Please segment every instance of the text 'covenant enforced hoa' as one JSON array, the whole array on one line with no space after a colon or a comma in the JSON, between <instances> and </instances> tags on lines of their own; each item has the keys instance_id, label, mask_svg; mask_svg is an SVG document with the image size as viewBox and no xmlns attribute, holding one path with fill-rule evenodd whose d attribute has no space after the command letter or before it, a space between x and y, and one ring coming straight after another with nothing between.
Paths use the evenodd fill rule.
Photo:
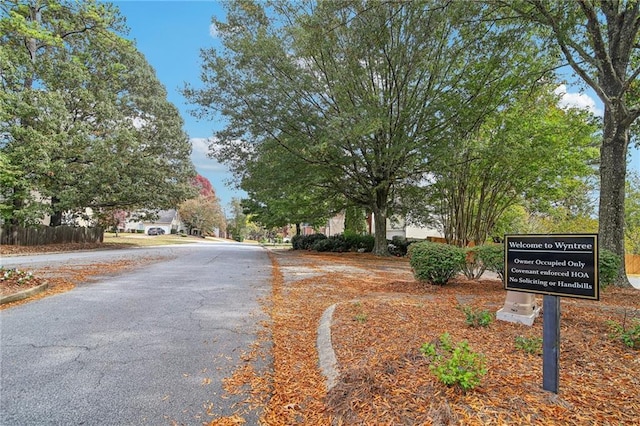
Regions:
<instances>
[{"instance_id":1,"label":"text 'covenant enforced hoa'","mask_svg":"<svg viewBox=\"0 0 640 426\"><path fill-rule=\"evenodd\" d=\"M597 234L571 234L569 235L505 235L505 289L519 291L599 300L598 272L598 245Z\"/></svg>"}]
</instances>

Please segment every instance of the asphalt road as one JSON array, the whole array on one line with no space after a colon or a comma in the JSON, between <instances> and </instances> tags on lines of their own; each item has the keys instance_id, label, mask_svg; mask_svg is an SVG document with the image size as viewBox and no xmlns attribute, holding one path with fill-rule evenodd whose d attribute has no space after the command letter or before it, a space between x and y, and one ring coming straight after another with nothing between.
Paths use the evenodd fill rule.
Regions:
<instances>
[{"instance_id":1,"label":"asphalt road","mask_svg":"<svg viewBox=\"0 0 640 426\"><path fill-rule=\"evenodd\" d=\"M72 291L0 311L0 425L198 425L210 420L207 411L217 415L231 415L237 398L224 395L222 379L229 376L242 361L240 357L256 340L256 333L264 317L258 298L268 296L270 289L271 264L266 252L260 247L236 244L199 244L163 248L172 254L171 258L116 276L78 287ZM40 265L50 262L85 262L96 254L68 253L63 255L30 256L19 261L23 267L30 261ZM103 252L104 256L121 256L122 252Z\"/></svg>"}]
</instances>

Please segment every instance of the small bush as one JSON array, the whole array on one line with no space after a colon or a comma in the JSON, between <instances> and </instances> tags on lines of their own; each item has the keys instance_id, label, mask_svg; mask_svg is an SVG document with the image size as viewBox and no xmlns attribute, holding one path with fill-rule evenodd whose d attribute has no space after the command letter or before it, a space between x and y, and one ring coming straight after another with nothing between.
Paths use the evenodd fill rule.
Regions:
<instances>
[{"instance_id":1,"label":"small bush","mask_svg":"<svg viewBox=\"0 0 640 426\"><path fill-rule=\"evenodd\" d=\"M294 250L309 250L314 243L319 240L328 238L324 234L316 233L317 234L305 235L297 235L292 238L292 245Z\"/></svg>"},{"instance_id":2,"label":"small bush","mask_svg":"<svg viewBox=\"0 0 640 426\"><path fill-rule=\"evenodd\" d=\"M480 278L486 269L485 264L481 260L477 253L480 246L474 246L476 247L465 248L465 262L462 268L462 272L468 279L475 280Z\"/></svg>"},{"instance_id":3,"label":"small bush","mask_svg":"<svg viewBox=\"0 0 640 426\"><path fill-rule=\"evenodd\" d=\"M625 319L622 324L615 321L607 321L611 331L609 337L621 341L626 346L632 349L640 349L640 319L636 318L632 319L627 325L627 317L625 312Z\"/></svg>"},{"instance_id":4,"label":"small bush","mask_svg":"<svg viewBox=\"0 0 640 426\"><path fill-rule=\"evenodd\" d=\"M309 249L320 252L342 252L346 251L346 245L343 239L336 236L315 240Z\"/></svg>"},{"instance_id":5,"label":"small bush","mask_svg":"<svg viewBox=\"0 0 640 426\"><path fill-rule=\"evenodd\" d=\"M423 344L420 350L424 356L428 358L431 363L430 369L442 383L448 386L457 386L465 392L476 387L480 384L482 378L487 372L485 359L483 355L471 351L466 341L461 342L454 348L448 333L445 333L440 336L438 343L427 343Z\"/></svg>"},{"instance_id":6,"label":"small bush","mask_svg":"<svg viewBox=\"0 0 640 426\"><path fill-rule=\"evenodd\" d=\"M374 247L375 241L375 237L371 235L363 235L347 232L343 236L348 251L357 251L372 252Z\"/></svg>"},{"instance_id":7,"label":"small bush","mask_svg":"<svg viewBox=\"0 0 640 426\"><path fill-rule=\"evenodd\" d=\"M481 327L486 327L490 325L493 320L492 314L487 310L475 310L469 306L464 306L460 308L466 317L466 324L472 328Z\"/></svg>"},{"instance_id":8,"label":"small bush","mask_svg":"<svg viewBox=\"0 0 640 426\"><path fill-rule=\"evenodd\" d=\"M423 242L412 244L409 249L410 264L413 270L416 279L438 285L444 285L452 278L456 276L461 270L465 261L465 253L463 249L455 246L439 243L425 241Z\"/></svg>"},{"instance_id":9,"label":"small bush","mask_svg":"<svg viewBox=\"0 0 640 426\"><path fill-rule=\"evenodd\" d=\"M350 233L327 237L322 234L315 234L307 236L294 236L292 240L292 245L294 250L313 250L321 252L338 252L357 251L372 252L375 239L370 235L361 235Z\"/></svg>"},{"instance_id":10,"label":"small bush","mask_svg":"<svg viewBox=\"0 0 640 426\"><path fill-rule=\"evenodd\" d=\"M523 336L516 336L515 341L515 347L518 349L530 354L534 354L541 355L542 353L542 342L543 344L542 338L536 337L532 338L528 338Z\"/></svg>"},{"instance_id":11,"label":"small bush","mask_svg":"<svg viewBox=\"0 0 640 426\"><path fill-rule=\"evenodd\" d=\"M504 278L504 246L501 244L487 244L479 246L473 248L475 255L479 262L484 265L485 269L496 273L502 281Z\"/></svg>"},{"instance_id":12,"label":"small bush","mask_svg":"<svg viewBox=\"0 0 640 426\"><path fill-rule=\"evenodd\" d=\"M34 278L32 272L23 271L16 268L5 268L2 266L0 266L0 281L5 281L14 280L19 286L30 281Z\"/></svg>"},{"instance_id":13,"label":"small bush","mask_svg":"<svg viewBox=\"0 0 640 426\"><path fill-rule=\"evenodd\" d=\"M403 257L407 255L408 248L412 241L408 241L407 239L400 236L394 236L391 241L387 240L388 249L390 254L399 257Z\"/></svg>"},{"instance_id":14,"label":"small bush","mask_svg":"<svg viewBox=\"0 0 640 426\"><path fill-rule=\"evenodd\" d=\"M604 249L599 249L599 282L601 288L606 288L607 285L614 283L615 279L616 279L621 262L621 258L611 251Z\"/></svg>"}]
</instances>

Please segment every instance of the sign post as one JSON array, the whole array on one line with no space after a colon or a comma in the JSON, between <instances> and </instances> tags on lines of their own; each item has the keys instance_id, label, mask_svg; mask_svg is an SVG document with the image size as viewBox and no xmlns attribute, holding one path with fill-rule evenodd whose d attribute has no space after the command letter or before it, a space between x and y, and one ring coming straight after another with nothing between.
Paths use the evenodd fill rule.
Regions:
<instances>
[{"instance_id":1,"label":"sign post","mask_svg":"<svg viewBox=\"0 0 640 426\"><path fill-rule=\"evenodd\" d=\"M506 290L543 294L543 389L557 393L559 388L560 320L560 297L570 297L594 300L599 300L598 253L598 234L573 234L561 235L505 235L505 263L504 286Z\"/></svg>"},{"instance_id":2,"label":"sign post","mask_svg":"<svg viewBox=\"0 0 640 426\"><path fill-rule=\"evenodd\" d=\"M545 295L543 298L543 389L557 394L559 389L559 366L560 344L560 297L552 295Z\"/></svg>"}]
</instances>

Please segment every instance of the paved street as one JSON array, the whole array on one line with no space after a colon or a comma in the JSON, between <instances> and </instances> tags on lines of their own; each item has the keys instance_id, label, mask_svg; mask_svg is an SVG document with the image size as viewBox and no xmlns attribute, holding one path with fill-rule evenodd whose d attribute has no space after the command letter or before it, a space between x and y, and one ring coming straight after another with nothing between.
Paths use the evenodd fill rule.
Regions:
<instances>
[{"instance_id":1,"label":"paved street","mask_svg":"<svg viewBox=\"0 0 640 426\"><path fill-rule=\"evenodd\" d=\"M78 287L72 291L0 311L1 355L0 425L160 425L175 424L196 425L208 421L207 409L218 415L230 415L235 398L223 398L221 378L230 376L243 351L248 351L264 316L257 299L269 295L271 267L266 251L259 247L239 244L200 244L166 247L173 257L123 274ZM68 263L87 254L62 254ZM114 256L118 252L106 252L105 256Z\"/></svg>"}]
</instances>

